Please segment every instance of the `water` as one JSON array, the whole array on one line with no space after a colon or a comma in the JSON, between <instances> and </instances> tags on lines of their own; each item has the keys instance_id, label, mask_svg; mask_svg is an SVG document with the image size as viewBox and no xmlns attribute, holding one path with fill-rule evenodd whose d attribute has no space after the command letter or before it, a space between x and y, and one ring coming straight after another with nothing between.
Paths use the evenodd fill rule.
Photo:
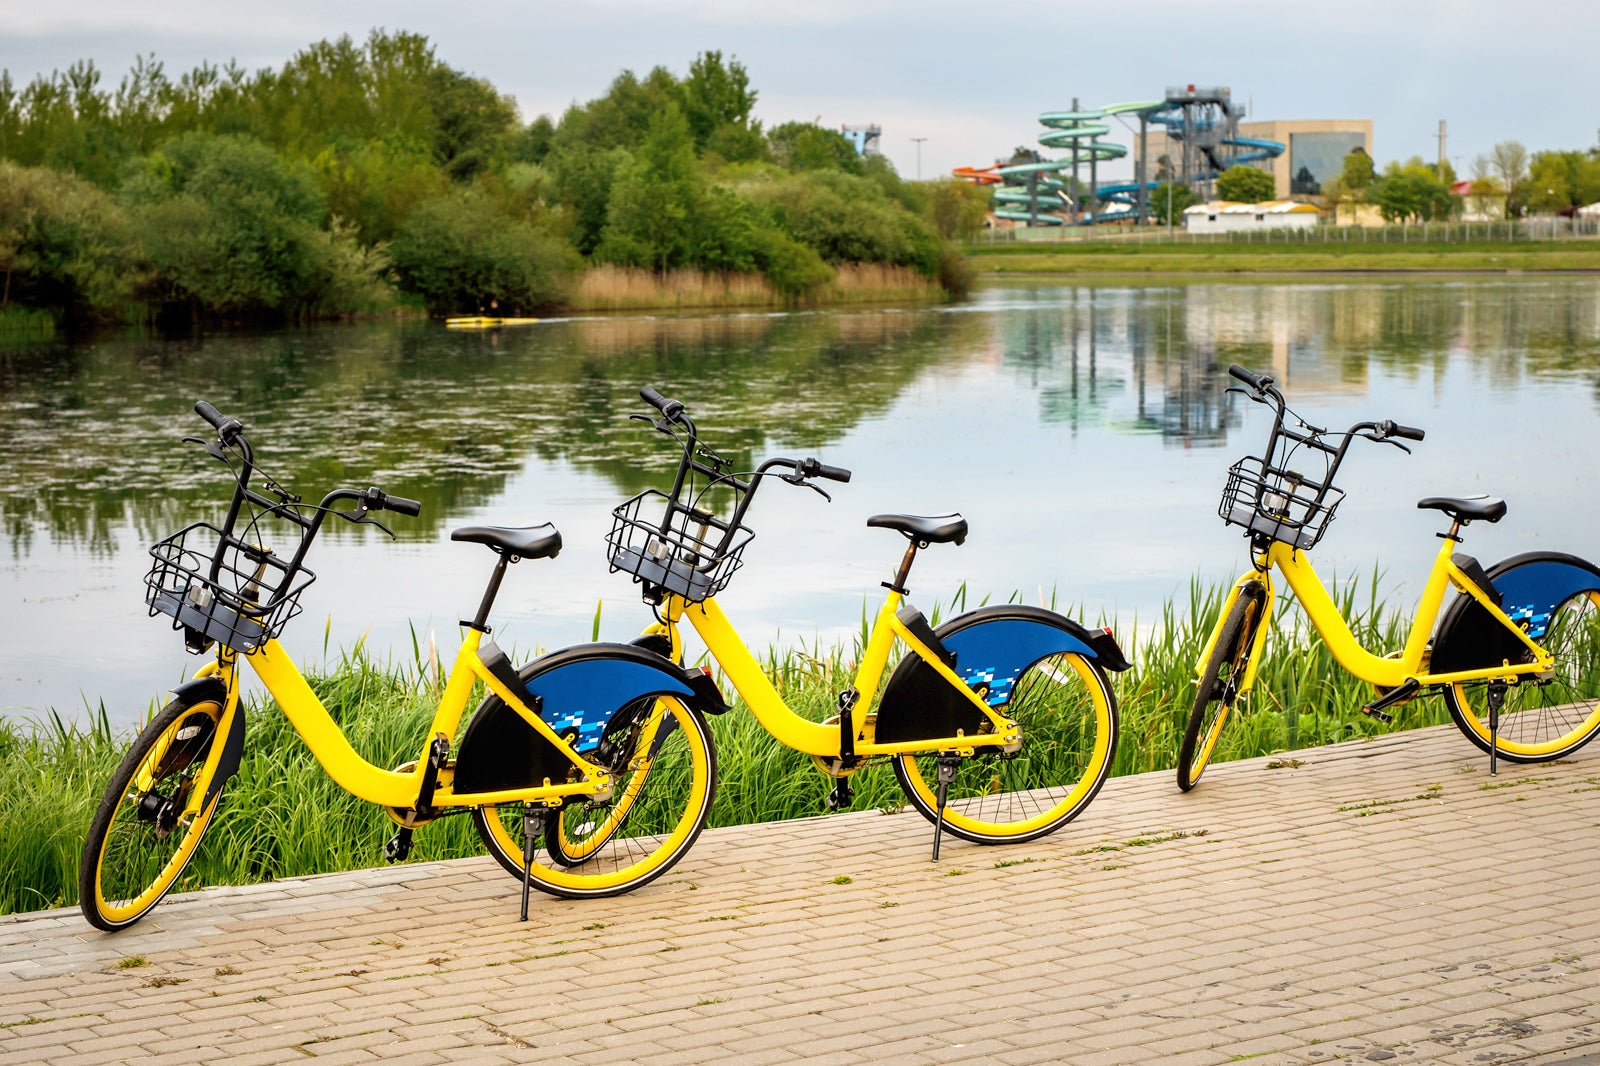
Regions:
<instances>
[{"instance_id":1,"label":"water","mask_svg":"<svg viewBox=\"0 0 1600 1066\"><path fill-rule=\"evenodd\" d=\"M613 506L671 471L671 442L626 416L645 411L636 390L647 382L686 402L708 440L748 465L775 454L812 455L856 471L850 485L826 484L835 502L771 481L749 515L757 535L722 603L753 646L849 639L902 551L898 536L863 525L873 512L963 512L972 524L967 544L926 550L912 573L913 602L930 611L966 584L970 599L1019 597L1133 630L1195 578L1226 581L1245 563L1244 541L1215 515L1226 466L1263 443L1266 411L1226 392L1231 361L1275 374L1295 407L1319 426L1383 417L1428 429L1414 455L1357 442L1338 481L1350 493L1315 557L1325 577L1367 579L1379 565L1384 594L1411 599L1436 548L1439 515L1413 509L1421 495L1488 492L1508 497L1511 512L1500 525L1471 527L1466 548L1486 563L1518 551L1551 548L1599 557L1600 279L1508 279L1114 285L1006 284L953 308L566 320L488 333L453 333L431 324L366 324L178 342L122 339L0 346L0 598L7 640L0 644L0 715L79 718L103 700L114 722L129 723L199 663L142 603L147 544L197 518L219 519L230 487L225 470L180 437L205 429L189 408L202 397L246 423L266 472L309 499L337 485L376 486L423 501L422 517L385 516L399 539L334 523L308 558L318 576L284 642L311 665L357 644L404 663L432 641L448 662L494 561L486 549L447 540L463 523L558 524L567 545L559 558L514 567L493 616L497 640L522 656L590 638L599 604L602 639L627 639L650 619L626 577L607 574L603 544Z\"/></svg>"}]
</instances>

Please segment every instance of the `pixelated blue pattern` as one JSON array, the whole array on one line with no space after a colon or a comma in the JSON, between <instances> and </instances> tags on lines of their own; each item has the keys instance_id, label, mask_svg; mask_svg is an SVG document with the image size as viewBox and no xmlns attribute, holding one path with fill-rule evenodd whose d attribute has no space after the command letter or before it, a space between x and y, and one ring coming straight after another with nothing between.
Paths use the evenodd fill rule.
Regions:
<instances>
[{"instance_id":1,"label":"pixelated blue pattern","mask_svg":"<svg viewBox=\"0 0 1600 1066\"><path fill-rule=\"evenodd\" d=\"M1528 637L1537 640L1544 638L1556 605L1581 591L1600 591L1600 578L1586 569L1554 560L1537 562L1515 567L1494 580L1495 587L1502 595L1503 609L1512 620L1519 623L1528 622Z\"/></svg>"},{"instance_id":2,"label":"pixelated blue pattern","mask_svg":"<svg viewBox=\"0 0 1600 1066\"><path fill-rule=\"evenodd\" d=\"M1076 652L1092 659L1097 657L1093 649L1073 634L1042 622L1026 619L999 619L970 626L941 640L946 648L956 655L958 669L967 685L975 690L984 685L989 686L987 703L995 708L1005 705L1012 696L1016 680L1027 668L1047 656L1064 652Z\"/></svg>"},{"instance_id":3,"label":"pixelated blue pattern","mask_svg":"<svg viewBox=\"0 0 1600 1066\"><path fill-rule=\"evenodd\" d=\"M561 736L574 730L578 732L577 750L585 750L598 744L612 716L619 710L643 696L664 694L688 696L693 692L682 679L664 669L631 660L598 658L572 662L535 676L527 683L528 692L542 699L541 717Z\"/></svg>"}]
</instances>

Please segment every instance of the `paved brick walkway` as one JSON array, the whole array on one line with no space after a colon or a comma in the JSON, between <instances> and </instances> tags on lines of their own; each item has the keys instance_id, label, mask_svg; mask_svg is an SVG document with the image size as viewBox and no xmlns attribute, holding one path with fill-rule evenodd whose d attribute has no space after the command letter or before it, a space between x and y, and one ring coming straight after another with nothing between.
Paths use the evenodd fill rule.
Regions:
<instances>
[{"instance_id":1,"label":"paved brick walkway","mask_svg":"<svg viewBox=\"0 0 1600 1066\"><path fill-rule=\"evenodd\" d=\"M1540 768L1504 765L1498 779L1454 729L1443 728L1212 768L1197 791L1180 796L1169 772L1115 780L1080 820L1048 840L1002 849L947 841L939 865L928 862L929 826L914 814L863 813L709 832L679 867L652 886L623 898L582 904L538 897L529 924L516 922L517 885L486 858L388 868L173 897L133 931L102 936L65 911L0 918L0 1063L195 1063L734 1062L1231 1063L1411 1062L1600 1065L1600 750Z\"/></svg>"}]
</instances>

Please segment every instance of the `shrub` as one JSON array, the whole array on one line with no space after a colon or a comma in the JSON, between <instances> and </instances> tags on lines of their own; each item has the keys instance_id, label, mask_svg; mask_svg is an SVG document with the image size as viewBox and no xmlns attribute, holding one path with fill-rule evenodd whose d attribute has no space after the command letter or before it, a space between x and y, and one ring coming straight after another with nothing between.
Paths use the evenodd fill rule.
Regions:
<instances>
[{"instance_id":1,"label":"shrub","mask_svg":"<svg viewBox=\"0 0 1600 1066\"><path fill-rule=\"evenodd\" d=\"M126 216L106 193L74 175L0 161L0 309L15 304L47 311L54 318L67 323L111 316L130 291L137 257L128 241Z\"/></svg>"},{"instance_id":2,"label":"shrub","mask_svg":"<svg viewBox=\"0 0 1600 1066\"><path fill-rule=\"evenodd\" d=\"M505 312L536 311L559 304L569 291L579 262L573 248L525 220L512 217L481 190L469 190L427 200L414 211L390 248L390 256L403 289L421 296L431 312L471 311L495 305Z\"/></svg>"}]
</instances>

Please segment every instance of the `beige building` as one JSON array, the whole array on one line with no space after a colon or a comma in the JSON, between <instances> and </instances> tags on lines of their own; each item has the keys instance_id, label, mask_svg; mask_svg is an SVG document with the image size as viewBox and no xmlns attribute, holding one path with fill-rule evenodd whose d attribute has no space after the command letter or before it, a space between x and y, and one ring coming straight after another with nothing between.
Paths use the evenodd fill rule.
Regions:
<instances>
[{"instance_id":1,"label":"beige building","mask_svg":"<svg viewBox=\"0 0 1600 1066\"><path fill-rule=\"evenodd\" d=\"M1276 158L1257 161L1252 164L1275 176L1275 199L1318 196L1323 182L1341 173L1345 154L1357 146L1372 155L1372 120L1320 120L1244 121L1238 125L1238 137L1277 142L1285 146L1285 151ZM1156 180L1158 161L1165 155L1171 160L1175 172L1180 171L1184 148L1181 141L1168 135L1162 126L1152 124L1147 134L1148 180ZM1134 160L1139 156L1138 138L1132 137Z\"/></svg>"},{"instance_id":2,"label":"beige building","mask_svg":"<svg viewBox=\"0 0 1600 1066\"><path fill-rule=\"evenodd\" d=\"M1346 119L1323 120L1294 120L1240 123L1238 129L1240 137L1274 141L1284 144L1287 150L1280 156L1254 164L1274 175L1276 184L1275 195L1278 199L1320 195L1322 183L1341 174L1345 156L1357 146L1372 157L1372 120Z\"/></svg>"}]
</instances>

